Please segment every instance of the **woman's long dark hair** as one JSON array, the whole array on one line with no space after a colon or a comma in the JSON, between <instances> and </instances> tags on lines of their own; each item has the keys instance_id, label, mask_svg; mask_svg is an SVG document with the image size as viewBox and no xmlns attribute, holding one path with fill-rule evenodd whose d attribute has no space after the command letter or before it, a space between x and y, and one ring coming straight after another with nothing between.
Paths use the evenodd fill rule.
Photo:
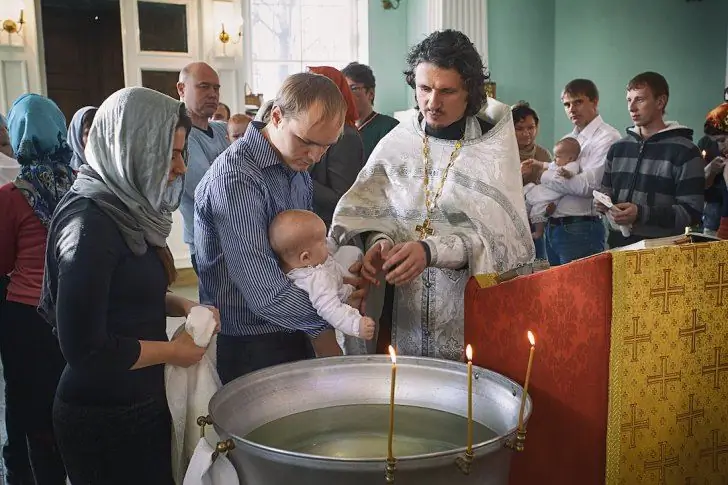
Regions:
<instances>
[{"instance_id":1,"label":"woman's long dark hair","mask_svg":"<svg viewBox=\"0 0 728 485\"><path fill-rule=\"evenodd\" d=\"M490 77L480 55L473 44L467 36L461 32L449 29L447 30L434 32L421 42L412 48L407 57L408 69L404 72L407 83L415 90L415 69L420 63L427 62L444 69L455 69L461 76L468 92L468 99L465 116L475 116L487 102L487 96L485 90L485 84Z\"/></svg>"}]
</instances>

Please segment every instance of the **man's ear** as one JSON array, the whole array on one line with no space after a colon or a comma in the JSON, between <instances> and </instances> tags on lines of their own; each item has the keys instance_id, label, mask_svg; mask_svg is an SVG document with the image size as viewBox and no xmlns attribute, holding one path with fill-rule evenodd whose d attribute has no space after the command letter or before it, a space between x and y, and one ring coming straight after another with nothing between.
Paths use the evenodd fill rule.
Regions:
<instances>
[{"instance_id":1,"label":"man's ear","mask_svg":"<svg viewBox=\"0 0 728 485\"><path fill-rule=\"evenodd\" d=\"M283 119L283 114L280 108L276 105L274 105L271 110L270 117L270 121L273 125L273 126L277 128Z\"/></svg>"},{"instance_id":2,"label":"man's ear","mask_svg":"<svg viewBox=\"0 0 728 485\"><path fill-rule=\"evenodd\" d=\"M184 92L185 84L182 82L177 82L176 86L179 97L182 99L184 98Z\"/></svg>"}]
</instances>

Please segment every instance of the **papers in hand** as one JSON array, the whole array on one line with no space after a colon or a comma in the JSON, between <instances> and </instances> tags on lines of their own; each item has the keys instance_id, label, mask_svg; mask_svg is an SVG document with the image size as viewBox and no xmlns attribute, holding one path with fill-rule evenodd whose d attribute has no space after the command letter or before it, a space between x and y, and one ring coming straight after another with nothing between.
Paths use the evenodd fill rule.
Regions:
<instances>
[{"instance_id":1,"label":"papers in hand","mask_svg":"<svg viewBox=\"0 0 728 485\"><path fill-rule=\"evenodd\" d=\"M613 213L617 212L621 212L621 209L617 208L613 203L610 196L609 196L594 189L593 194L594 199L609 209L609 210L606 214L608 220L611 226L615 229L619 229L624 237L629 237L631 232L631 226L617 224L614 220Z\"/></svg>"}]
</instances>

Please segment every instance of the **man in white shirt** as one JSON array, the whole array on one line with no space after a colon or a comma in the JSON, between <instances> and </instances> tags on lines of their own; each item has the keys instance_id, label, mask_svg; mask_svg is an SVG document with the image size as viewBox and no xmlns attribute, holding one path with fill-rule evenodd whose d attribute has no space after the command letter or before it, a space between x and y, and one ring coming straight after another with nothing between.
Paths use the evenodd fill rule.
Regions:
<instances>
[{"instance_id":1,"label":"man in white shirt","mask_svg":"<svg viewBox=\"0 0 728 485\"><path fill-rule=\"evenodd\" d=\"M531 182L540 183L563 195L549 217L545 233L546 250L549 262L552 266L563 264L604 251L606 247L606 228L594 209L592 191L600 188L608 149L615 142L622 137L616 129L604 122L598 112L599 97L597 88L592 81L585 79L575 79L565 86L561 98L566 114L575 127L568 136L576 138L582 147L578 160L583 171L569 179L557 176L555 172L546 170L547 164L533 160L522 161L522 172L525 183Z\"/></svg>"}]
</instances>

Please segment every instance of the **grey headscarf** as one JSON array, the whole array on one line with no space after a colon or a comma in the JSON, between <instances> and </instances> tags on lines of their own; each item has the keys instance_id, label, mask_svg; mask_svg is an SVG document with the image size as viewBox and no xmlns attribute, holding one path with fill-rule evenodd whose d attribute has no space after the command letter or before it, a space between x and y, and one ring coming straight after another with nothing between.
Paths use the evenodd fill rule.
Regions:
<instances>
[{"instance_id":1,"label":"grey headscarf","mask_svg":"<svg viewBox=\"0 0 728 485\"><path fill-rule=\"evenodd\" d=\"M172 213L179 204L184 185L184 176L178 176L172 184L167 184L172 157L174 134L183 106L181 102L151 89L133 87L119 90L104 101L96 114L85 150L87 165L82 167L71 191L78 196L93 199L117 224L128 246L134 254L141 255L147 251L148 245L164 248L172 226ZM71 203L68 196L64 202Z\"/></svg>"},{"instance_id":2,"label":"grey headscarf","mask_svg":"<svg viewBox=\"0 0 728 485\"><path fill-rule=\"evenodd\" d=\"M96 111L98 109L93 106L87 106L78 110L74 115L68 128L67 141L73 151L73 155L71 161L71 168L78 171L82 165L86 164L85 154L84 156L83 134L84 128L82 123L85 115L92 110Z\"/></svg>"}]
</instances>

